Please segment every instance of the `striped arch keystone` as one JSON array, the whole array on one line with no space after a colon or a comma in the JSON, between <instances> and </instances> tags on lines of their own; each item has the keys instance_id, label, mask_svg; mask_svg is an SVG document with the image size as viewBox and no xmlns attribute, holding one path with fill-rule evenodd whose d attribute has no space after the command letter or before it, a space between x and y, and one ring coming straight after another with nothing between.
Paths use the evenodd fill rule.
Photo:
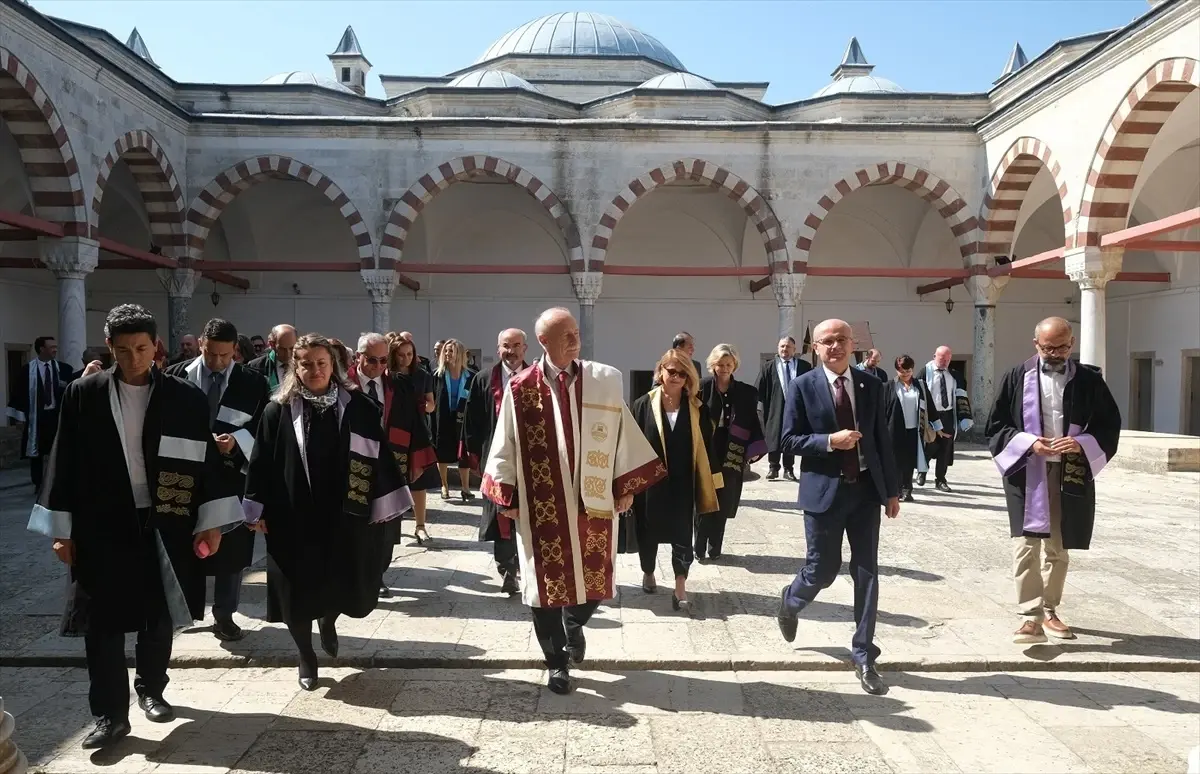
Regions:
<instances>
[{"instance_id":1,"label":"striped arch keystone","mask_svg":"<svg viewBox=\"0 0 1200 774\"><path fill-rule=\"evenodd\" d=\"M583 271L583 257L579 233L573 218L561 200L553 190L536 176L516 165L494 156L472 155L454 159L441 164L435 169L423 175L396 201L389 214L380 242L379 268L390 268L400 263L406 242L416 219L432 199L453 184L477 176L488 176L506 180L527 192L543 207L558 226L568 249L568 260L571 271Z\"/></svg>"},{"instance_id":2,"label":"striped arch keystone","mask_svg":"<svg viewBox=\"0 0 1200 774\"><path fill-rule=\"evenodd\" d=\"M271 155L254 157L238 163L218 175L195 197L187 214L186 232L187 256L195 261L201 257L212 228L221 213L238 194L263 181L271 179L296 180L309 184L331 201L338 209L354 237L361 268L372 268L374 248L368 228L358 209L344 192L327 176L311 166L284 156Z\"/></svg>"},{"instance_id":3,"label":"striped arch keystone","mask_svg":"<svg viewBox=\"0 0 1200 774\"><path fill-rule=\"evenodd\" d=\"M0 114L17 147L32 195L33 215L61 225L66 236L88 237L89 227L84 192L77 158L72 149L66 128L52 102L35 77L12 52L0 46Z\"/></svg>"},{"instance_id":4,"label":"striped arch keystone","mask_svg":"<svg viewBox=\"0 0 1200 774\"><path fill-rule=\"evenodd\" d=\"M1010 255L1014 241L1018 215L1032 182L1042 169L1048 170L1053 177L1063 215L1065 247L1072 248L1073 234L1066 234L1074 216L1067 196L1068 190L1059 166L1047 144L1033 137L1019 137L1006 152L991 179L983 204L980 221L980 242L977 252L986 255Z\"/></svg>"},{"instance_id":5,"label":"striped arch keystone","mask_svg":"<svg viewBox=\"0 0 1200 774\"><path fill-rule=\"evenodd\" d=\"M99 238L102 201L108 179L114 166L123 160L132 174L147 212L152 239L155 245L162 248L173 248L169 251L172 256L186 245L183 220L186 205L182 190L172 165L161 146L147 130L136 130L123 135L103 160L98 175L92 205L91 233L93 238Z\"/></svg>"},{"instance_id":6,"label":"striped arch keystone","mask_svg":"<svg viewBox=\"0 0 1200 774\"><path fill-rule=\"evenodd\" d=\"M859 170L852 175L839 181L817 203L804 220L797 243L796 272L806 269L816 232L834 206L848 195L861 188L883 185L895 185L911 191L933 206L950 227L964 263L968 264L976 251L974 237L977 224L976 218L970 214L965 200L945 181L917 166L903 162L890 161Z\"/></svg>"},{"instance_id":7,"label":"striped arch keystone","mask_svg":"<svg viewBox=\"0 0 1200 774\"><path fill-rule=\"evenodd\" d=\"M1134 187L1148 152L1162 127L1185 98L1200 86L1200 63L1195 59L1181 57L1161 60L1142 75L1117 106L1097 146L1082 195L1080 214L1073 247L1099 246L1101 237L1126 226Z\"/></svg>"},{"instance_id":8,"label":"striped arch keystone","mask_svg":"<svg viewBox=\"0 0 1200 774\"><path fill-rule=\"evenodd\" d=\"M635 201L670 181L684 179L707 183L714 190L722 193L741 207L754 224L763 242L772 273L787 273L789 261L786 242L781 225L767 200L746 181L724 168L700 159L681 159L654 169L631 181L607 206L597 226L591 248L590 271L603 271L603 266L614 229Z\"/></svg>"}]
</instances>

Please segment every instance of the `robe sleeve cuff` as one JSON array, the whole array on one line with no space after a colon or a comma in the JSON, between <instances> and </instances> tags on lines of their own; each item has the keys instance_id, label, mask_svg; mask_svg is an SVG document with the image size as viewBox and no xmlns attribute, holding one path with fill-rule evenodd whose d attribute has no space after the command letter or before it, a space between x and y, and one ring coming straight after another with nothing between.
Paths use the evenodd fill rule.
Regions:
<instances>
[{"instance_id":1,"label":"robe sleeve cuff","mask_svg":"<svg viewBox=\"0 0 1200 774\"><path fill-rule=\"evenodd\" d=\"M635 469L615 478L613 484L613 493L615 499L630 495L636 495L646 490L659 481L666 477L668 471L662 461L656 458Z\"/></svg>"},{"instance_id":2,"label":"robe sleeve cuff","mask_svg":"<svg viewBox=\"0 0 1200 774\"><path fill-rule=\"evenodd\" d=\"M933 419L928 421L929 426L936 432L941 432L943 429L943 425L941 421L937 419Z\"/></svg>"},{"instance_id":3,"label":"robe sleeve cuff","mask_svg":"<svg viewBox=\"0 0 1200 774\"><path fill-rule=\"evenodd\" d=\"M512 507L514 493L514 489L512 485L498 482L493 479L490 474L485 474L482 481L481 489L481 493L495 504L504 508L508 508Z\"/></svg>"},{"instance_id":4,"label":"robe sleeve cuff","mask_svg":"<svg viewBox=\"0 0 1200 774\"><path fill-rule=\"evenodd\" d=\"M759 440L749 445L746 450L745 455L745 459L749 460L764 456L769 452L765 440Z\"/></svg>"},{"instance_id":5,"label":"robe sleeve cuff","mask_svg":"<svg viewBox=\"0 0 1200 774\"><path fill-rule=\"evenodd\" d=\"M52 511L40 505L34 505L27 527L29 531L43 535L50 538L63 539L70 539L72 534L72 513L64 511Z\"/></svg>"},{"instance_id":6,"label":"robe sleeve cuff","mask_svg":"<svg viewBox=\"0 0 1200 774\"><path fill-rule=\"evenodd\" d=\"M388 437L389 443L401 449L408 449L411 442L411 432L398 427L392 427L388 429Z\"/></svg>"},{"instance_id":7,"label":"robe sleeve cuff","mask_svg":"<svg viewBox=\"0 0 1200 774\"><path fill-rule=\"evenodd\" d=\"M6 411L7 416L18 422L27 422L26 413L12 407L8 407Z\"/></svg>"},{"instance_id":8,"label":"robe sleeve cuff","mask_svg":"<svg viewBox=\"0 0 1200 774\"><path fill-rule=\"evenodd\" d=\"M427 447L417 451L410 451L409 456L409 469L416 467L423 469L429 468L437 463L436 452L433 447Z\"/></svg>"},{"instance_id":9,"label":"robe sleeve cuff","mask_svg":"<svg viewBox=\"0 0 1200 774\"><path fill-rule=\"evenodd\" d=\"M1075 441L1079 444L1087 459L1091 473L1093 477L1097 476L1107 464L1108 459L1093 436L1089 434L1080 434L1074 436Z\"/></svg>"},{"instance_id":10,"label":"robe sleeve cuff","mask_svg":"<svg viewBox=\"0 0 1200 774\"><path fill-rule=\"evenodd\" d=\"M205 502L199 506L197 522L193 532L195 534L209 529L222 528L243 523L244 515L237 495L232 495Z\"/></svg>"},{"instance_id":11,"label":"robe sleeve cuff","mask_svg":"<svg viewBox=\"0 0 1200 774\"><path fill-rule=\"evenodd\" d=\"M256 524L262 517L264 509L264 505L256 501L249 499L243 499L241 505L243 521L248 524Z\"/></svg>"},{"instance_id":12,"label":"robe sleeve cuff","mask_svg":"<svg viewBox=\"0 0 1200 774\"><path fill-rule=\"evenodd\" d=\"M369 522L373 524L382 523L398 518L405 512L413 508L413 499L408 486L403 486L374 499L371 504Z\"/></svg>"},{"instance_id":13,"label":"robe sleeve cuff","mask_svg":"<svg viewBox=\"0 0 1200 774\"><path fill-rule=\"evenodd\" d=\"M994 462L1002 475L1008 475L1018 469L1020 464L1024 461L1032 446L1037 441L1037 436L1026 432L1019 432L1014 436L999 454L995 455Z\"/></svg>"},{"instance_id":14,"label":"robe sleeve cuff","mask_svg":"<svg viewBox=\"0 0 1200 774\"><path fill-rule=\"evenodd\" d=\"M255 440L252 434L247 429L243 428L236 431L231 434L235 441L238 448L244 456L247 462L250 458L255 444Z\"/></svg>"},{"instance_id":15,"label":"robe sleeve cuff","mask_svg":"<svg viewBox=\"0 0 1200 774\"><path fill-rule=\"evenodd\" d=\"M966 432L970 430L974 425L974 419L965 418L959 421L959 430L962 432Z\"/></svg>"}]
</instances>

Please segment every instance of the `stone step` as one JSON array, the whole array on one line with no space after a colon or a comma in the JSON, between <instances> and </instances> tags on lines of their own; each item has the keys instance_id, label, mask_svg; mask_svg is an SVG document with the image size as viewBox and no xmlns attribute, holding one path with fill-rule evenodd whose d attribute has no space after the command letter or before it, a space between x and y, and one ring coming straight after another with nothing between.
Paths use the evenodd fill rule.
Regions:
<instances>
[{"instance_id":1,"label":"stone step","mask_svg":"<svg viewBox=\"0 0 1200 774\"><path fill-rule=\"evenodd\" d=\"M1158 473L1200 472L1200 437L1138 431L1122 431L1118 451L1111 464L1115 467L1143 472Z\"/></svg>"}]
</instances>

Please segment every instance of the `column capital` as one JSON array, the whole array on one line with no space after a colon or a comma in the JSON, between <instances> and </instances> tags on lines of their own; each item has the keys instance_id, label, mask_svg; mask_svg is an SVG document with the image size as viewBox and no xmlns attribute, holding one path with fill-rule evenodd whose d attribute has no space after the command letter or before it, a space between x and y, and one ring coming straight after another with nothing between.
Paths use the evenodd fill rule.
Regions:
<instances>
[{"instance_id":1,"label":"column capital","mask_svg":"<svg viewBox=\"0 0 1200 774\"><path fill-rule=\"evenodd\" d=\"M794 307L800 302L807 280L807 273L773 273L770 278L772 287L778 306L783 307Z\"/></svg>"},{"instance_id":2,"label":"column capital","mask_svg":"<svg viewBox=\"0 0 1200 774\"><path fill-rule=\"evenodd\" d=\"M1124 247L1100 247L1090 246L1075 248L1065 252L1064 256L1065 270L1069 278L1083 289L1092 290L1103 290L1122 268Z\"/></svg>"},{"instance_id":3,"label":"column capital","mask_svg":"<svg viewBox=\"0 0 1200 774\"><path fill-rule=\"evenodd\" d=\"M60 279L66 278L83 279L97 268L99 256L99 244L97 240L81 237L64 237L60 238L45 238L38 240L43 263Z\"/></svg>"},{"instance_id":4,"label":"column capital","mask_svg":"<svg viewBox=\"0 0 1200 774\"><path fill-rule=\"evenodd\" d=\"M186 268L180 268L168 269L157 269L157 274L169 298L181 298L190 299L193 295L200 276L199 272Z\"/></svg>"},{"instance_id":5,"label":"column capital","mask_svg":"<svg viewBox=\"0 0 1200 774\"><path fill-rule=\"evenodd\" d=\"M994 277L984 274L975 274L966 279L965 286L970 293L975 306L995 306L1002 292L1010 280L1009 275Z\"/></svg>"},{"instance_id":6,"label":"column capital","mask_svg":"<svg viewBox=\"0 0 1200 774\"><path fill-rule=\"evenodd\" d=\"M360 269L360 276L373 302L380 303L390 303L397 284L397 276L395 270L390 269Z\"/></svg>"},{"instance_id":7,"label":"column capital","mask_svg":"<svg viewBox=\"0 0 1200 774\"><path fill-rule=\"evenodd\" d=\"M571 275L574 291L580 304L586 306L594 306L602 292L603 272L576 272Z\"/></svg>"}]
</instances>

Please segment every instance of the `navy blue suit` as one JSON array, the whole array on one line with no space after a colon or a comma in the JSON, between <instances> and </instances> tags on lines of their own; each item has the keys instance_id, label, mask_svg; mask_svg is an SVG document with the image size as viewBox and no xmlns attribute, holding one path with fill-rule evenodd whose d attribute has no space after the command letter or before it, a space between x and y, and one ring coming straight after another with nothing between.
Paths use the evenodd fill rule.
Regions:
<instances>
[{"instance_id":1,"label":"navy blue suit","mask_svg":"<svg viewBox=\"0 0 1200 774\"><path fill-rule=\"evenodd\" d=\"M852 641L852 658L856 665L872 664L880 653L873 641L878 602L878 546L881 504L898 495L898 480L886 418L886 407L883 382L870 373L850 368L846 369L847 389L852 389L856 428L862 435L857 450L829 451L829 436L840 429L834 407L833 391L823 366L819 366L793 380L787 391L780 449L800 457L799 507L804 511L807 547L806 563L785 594L786 613L797 613L835 581L842 564L841 552L843 533L851 544L850 573L854 582L854 607L856 631ZM860 472L856 482L843 477L843 454L857 455L861 449Z\"/></svg>"}]
</instances>

